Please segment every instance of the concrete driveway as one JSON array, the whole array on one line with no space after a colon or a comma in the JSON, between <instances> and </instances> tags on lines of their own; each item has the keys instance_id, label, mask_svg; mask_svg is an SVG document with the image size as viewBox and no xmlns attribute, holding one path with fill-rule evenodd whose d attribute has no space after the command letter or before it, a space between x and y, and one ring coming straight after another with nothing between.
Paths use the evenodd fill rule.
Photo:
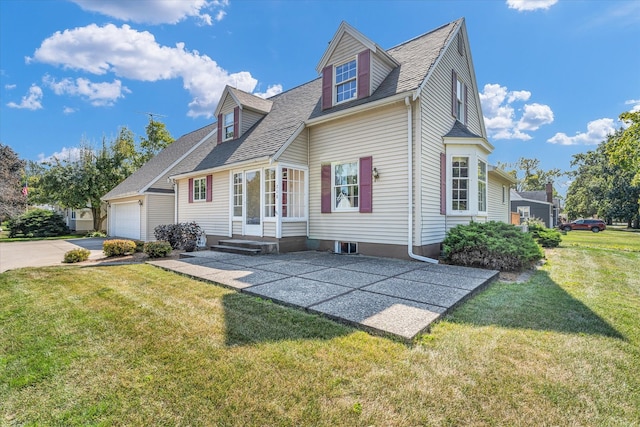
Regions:
<instances>
[{"instance_id":1,"label":"concrete driveway","mask_svg":"<svg viewBox=\"0 0 640 427\"><path fill-rule=\"evenodd\" d=\"M65 253L72 249L85 248L91 251L90 259L95 259L104 256L102 250L102 245L105 238L77 238L79 239L57 240L46 240L4 243L0 243L0 273L14 269L26 267L37 267L61 265Z\"/></svg>"}]
</instances>

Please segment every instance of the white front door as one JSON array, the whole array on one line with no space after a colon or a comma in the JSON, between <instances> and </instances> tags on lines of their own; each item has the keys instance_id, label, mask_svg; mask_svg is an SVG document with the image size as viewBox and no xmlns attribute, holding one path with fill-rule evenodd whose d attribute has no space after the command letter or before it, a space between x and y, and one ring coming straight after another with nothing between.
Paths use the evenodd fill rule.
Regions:
<instances>
[{"instance_id":1,"label":"white front door","mask_svg":"<svg viewBox=\"0 0 640 427\"><path fill-rule=\"evenodd\" d=\"M261 208L262 206L261 197L262 193L261 178L261 171L259 170L245 172L245 205L243 223L244 221L244 235L261 236L262 232Z\"/></svg>"}]
</instances>

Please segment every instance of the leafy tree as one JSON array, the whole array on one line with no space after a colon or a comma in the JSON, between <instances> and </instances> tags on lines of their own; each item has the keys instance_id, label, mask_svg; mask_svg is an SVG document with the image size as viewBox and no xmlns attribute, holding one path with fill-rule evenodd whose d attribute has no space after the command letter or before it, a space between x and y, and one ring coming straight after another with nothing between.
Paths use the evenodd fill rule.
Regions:
<instances>
[{"instance_id":1,"label":"leafy tree","mask_svg":"<svg viewBox=\"0 0 640 427\"><path fill-rule=\"evenodd\" d=\"M611 163L618 166L623 170L631 172L633 175L632 179L634 185L640 185L640 111L635 112L627 112L623 113L619 116L621 120L629 125L627 128L617 133L615 138L609 138L606 144L606 150Z\"/></svg>"},{"instance_id":2,"label":"leafy tree","mask_svg":"<svg viewBox=\"0 0 640 427\"><path fill-rule=\"evenodd\" d=\"M21 160L12 148L7 145L0 143L0 221L19 215L25 211L27 198L23 193L25 161Z\"/></svg>"},{"instance_id":3,"label":"leafy tree","mask_svg":"<svg viewBox=\"0 0 640 427\"><path fill-rule=\"evenodd\" d=\"M570 218L587 217L595 216L606 219L610 222L614 220L621 220L627 222L628 226L638 227L640 201L640 184L634 184L633 179L636 171L624 168L621 164L611 161L610 146L619 140L624 131L621 129L611 135L596 148L596 150L574 155L571 166L578 166L577 171L572 172L573 180L567 193L565 211Z\"/></svg>"},{"instance_id":4,"label":"leafy tree","mask_svg":"<svg viewBox=\"0 0 640 427\"><path fill-rule=\"evenodd\" d=\"M102 229L102 224L106 216L106 211L102 209L101 197L123 180L133 171L132 146L128 131L123 127L116 139L109 145L104 141L99 149L92 148L89 144L85 143L80 147L78 159L54 159L46 165L37 182L38 192L34 198L36 202L54 204L64 208L80 209L89 207L93 216L93 226L96 231Z\"/></svg>"},{"instance_id":5,"label":"leafy tree","mask_svg":"<svg viewBox=\"0 0 640 427\"><path fill-rule=\"evenodd\" d=\"M556 168L548 170L543 170L540 166L540 161L537 159L530 159L521 157L516 163L498 163L499 167L511 175L516 179L516 191L538 191L546 189L546 184L554 181L566 174L560 170Z\"/></svg>"},{"instance_id":6,"label":"leafy tree","mask_svg":"<svg viewBox=\"0 0 640 427\"><path fill-rule=\"evenodd\" d=\"M135 158L135 163L136 169L140 167L162 150L174 141L174 139L166 128L164 123L155 120L151 117L146 127L146 137L140 137L140 148Z\"/></svg>"}]
</instances>

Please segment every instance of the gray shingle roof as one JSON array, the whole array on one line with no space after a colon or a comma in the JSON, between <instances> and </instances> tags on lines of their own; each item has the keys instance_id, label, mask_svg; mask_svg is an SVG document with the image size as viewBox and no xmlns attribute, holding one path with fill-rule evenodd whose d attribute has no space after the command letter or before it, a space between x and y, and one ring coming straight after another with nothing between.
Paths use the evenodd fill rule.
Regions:
<instances>
[{"instance_id":1,"label":"gray shingle roof","mask_svg":"<svg viewBox=\"0 0 640 427\"><path fill-rule=\"evenodd\" d=\"M470 138L482 138L482 137L468 130L468 128L460 122L456 120L454 124L451 129L444 137Z\"/></svg>"},{"instance_id":2,"label":"gray shingle roof","mask_svg":"<svg viewBox=\"0 0 640 427\"><path fill-rule=\"evenodd\" d=\"M216 129L216 124L211 124L182 136L168 146L151 159L135 172L102 197L105 200L111 200L132 195L138 194L146 187L160 176L169 167L198 143L207 135Z\"/></svg>"},{"instance_id":3,"label":"gray shingle roof","mask_svg":"<svg viewBox=\"0 0 640 427\"><path fill-rule=\"evenodd\" d=\"M228 88L231 93L239 100L242 105L254 110L265 113L269 113L272 107L273 102L269 100L261 98L257 96L240 90L229 86Z\"/></svg>"},{"instance_id":4,"label":"gray shingle roof","mask_svg":"<svg viewBox=\"0 0 640 427\"><path fill-rule=\"evenodd\" d=\"M272 102L271 111L238 139L225 142L219 145L208 143L202 145L172 169L171 175L177 175L225 166L240 162L274 155L287 141L301 124L308 120L392 96L401 93L418 89L442 52L454 32L462 23L464 19L459 19L392 48L386 51L400 64L390 73L371 96L350 102L325 110L321 110L321 79L317 79L267 99ZM231 88L236 96L250 96L249 102L258 102L255 96Z\"/></svg>"}]
</instances>

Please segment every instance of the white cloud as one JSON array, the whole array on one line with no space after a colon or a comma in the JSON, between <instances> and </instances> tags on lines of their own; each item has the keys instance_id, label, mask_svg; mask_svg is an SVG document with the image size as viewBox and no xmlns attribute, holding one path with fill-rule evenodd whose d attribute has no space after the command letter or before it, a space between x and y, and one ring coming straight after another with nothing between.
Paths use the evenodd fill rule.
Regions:
<instances>
[{"instance_id":1,"label":"white cloud","mask_svg":"<svg viewBox=\"0 0 640 427\"><path fill-rule=\"evenodd\" d=\"M81 155L82 149L77 147L73 147L67 148L68 147L63 147L60 152L56 152L46 157L43 152L38 155L38 162L42 163L45 162L50 162L56 159L60 161L75 161L79 160Z\"/></svg>"},{"instance_id":2,"label":"white cloud","mask_svg":"<svg viewBox=\"0 0 640 427\"><path fill-rule=\"evenodd\" d=\"M15 84L6 84L5 87L6 90L12 90L16 88L18 86Z\"/></svg>"},{"instance_id":3,"label":"white cloud","mask_svg":"<svg viewBox=\"0 0 640 427\"><path fill-rule=\"evenodd\" d=\"M267 91L262 93L260 92L255 92L254 95L255 95L262 98L269 98L278 94L282 92L283 88L281 84L275 84L277 85L272 85L268 86Z\"/></svg>"},{"instance_id":4,"label":"white cloud","mask_svg":"<svg viewBox=\"0 0 640 427\"><path fill-rule=\"evenodd\" d=\"M625 105L632 105L631 109L628 111L633 112L640 112L640 100L627 100L626 102L625 100Z\"/></svg>"},{"instance_id":5,"label":"white cloud","mask_svg":"<svg viewBox=\"0 0 640 427\"><path fill-rule=\"evenodd\" d=\"M532 11L540 9L548 9L552 6L557 3L558 0L507 0L506 2L509 8L518 10L519 11Z\"/></svg>"},{"instance_id":6,"label":"white cloud","mask_svg":"<svg viewBox=\"0 0 640 427\"><path fill-rule=\"evenodd\" d=\"M78 111L77 110L77 109L70 107L65 106L63 109L63 114L67 115L68 114L72 114Z\"/></svg>"},{"instance_id":7,"label":"white cloud","mask_svg":"<svg viewBox=\"0 0 640 427\"><path fill-rule=\"evenodd\" d=\"M173 47L159 45L151 33L137 31L126 25L120 27L110 24L101 27L91 23L91 25L55 33L50 37L44 40L32 58L27 58L27 62L36 61L61 66L67 69L80 70L98 75L112 73L119 77L142 81L154 81L181 78L185 89L189 91L193 98L189 105L189 116L202 116L211 117L225 85L230 85L251 93L257 85L257 80L247 71L230 73L219 66L213 59L196 51L187 51L183 42Z\"/></svg>"},{"instance_id":8,"label":"white cloud","mask_svg":"<svg viewBox=\"0 0 640 427\"><path fill-rule=\"evenodd\" d=\"M43 83L52 89L56 95L61 95L65 94L75 96L79 96L89 101L93 106L110 106L114 104L117 99L125 97L123 93L130 93L129 89L123 86L120 80L115 80L111 83L104 82L102 83L94 83L85 78L78 78L74 81L69 78L58 81L46 74L43 78Z\"/></svg>"},{"instance_id":9,"label":"white cloud","mask_svg":"<svg viewBox=\"0 0 640 427\"><path fill-rule=\"evenodd\" d=\"M616 129L614 120L609 118L603 118L587 123L587 132L578 133L574 136L568 136L564 133L558 133L548 140L549 143L564 145L596 145L607 139L607 135L614 133Z\"/></svg>"},{"instance_id":10,"label":"white cloud","mask_svg":"<svg viewBox=\"0 0 640 427\"><path fill-rule=\"evenodd\" d=\"M512 139L529 140L533 137L526 132L538 130L542 126L554 122L554 116L551 108L547 105L536 103L525 104L517 110L513 103L529 101L532 93L524 90L518 91L508 91L507 87L496 84L486 84L479 95L481 101L486 129L490 137L497 139ZM520 118L516 118L516 112L520 113Z\"/></svg>"},{"instance_id":11,"label":"white cloud","mask_svg":"<svg viewBox=\"0 0 640 427\"><path fill-rule=\"evenodd\" d=\"M6 105L12 108L22 109L37 110L43 108L41 103L43 96L43 92L41 88L34 84L30 88L28 94L22 97L21 103L17 104L13 102L10 102Z\"/></svg>"},{"instance_id":12,"label":"white cloud","mask_svg":"<svg viewBox=\"0 0 640 427\"><path fill-rule=\"evenodd\" d=\"M199 0L147 0L143 1L119 0L71 0L85 10L100 13L124 21L154 24L175 24L189 17L193 17L206 25L212 25L212 18L208 11L216 14L216 21L220 21L224 16L224 9L228 4L228 0L217 1Z\"/></svg>"}]
</instances>

